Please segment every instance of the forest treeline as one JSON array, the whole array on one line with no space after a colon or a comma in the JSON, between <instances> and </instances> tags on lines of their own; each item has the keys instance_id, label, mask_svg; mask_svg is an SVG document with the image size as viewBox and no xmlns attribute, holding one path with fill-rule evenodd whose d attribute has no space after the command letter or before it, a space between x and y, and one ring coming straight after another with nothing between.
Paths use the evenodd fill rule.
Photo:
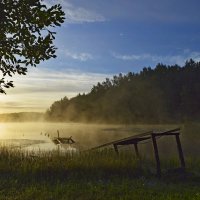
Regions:
<instances>
[{"instance_id":1,"label":"forest treeline","mask_svg":"<svg viewBox=\"0 0 200 200\"><path fill-rule=\"evenodd\" d=\"M92 122L115 123L151 123L174 122L179 122L189 120L200 120L200 62L196 62L191 59L184 64L184 66L159 64L153 69L149 67L142 70L141 72L137 73L130 72L126 75L120 74L110 79L106 78L104 82L98 84L92 87L91 91L87 94L80 94L73 98L69 99L65 97L58 101L54 102L46 112L45 117L47 121L82 122Z\"/></svg>"},{"instance_id":2,"label":"forest treeline","mask_svg":"<svg viewBox=\"0 0 200 200\"><path fill-rule=\"evenodd\" d=\"M44 113L34 112L20 112L18 113L10 113L0 114L0 122L32 122L43 121L44 119Z\"/></svg>"}]
</instances>

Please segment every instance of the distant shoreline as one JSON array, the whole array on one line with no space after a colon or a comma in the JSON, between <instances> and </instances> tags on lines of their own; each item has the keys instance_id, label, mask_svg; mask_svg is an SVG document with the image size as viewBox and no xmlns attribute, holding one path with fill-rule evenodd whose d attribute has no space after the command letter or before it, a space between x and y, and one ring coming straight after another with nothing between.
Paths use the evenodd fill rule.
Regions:
<instances>
[{"instance_id":1,"label":"distant shoreline","mask_svg":"<svg viewBox=\"0 0 200 200\"><path fill-rule=\"evenodd\" d=\"M36 112L21 112L17 113L6 113L0 114L0 122L35 122L44 121L44 113Z\"/></svg>"}]
</instances>

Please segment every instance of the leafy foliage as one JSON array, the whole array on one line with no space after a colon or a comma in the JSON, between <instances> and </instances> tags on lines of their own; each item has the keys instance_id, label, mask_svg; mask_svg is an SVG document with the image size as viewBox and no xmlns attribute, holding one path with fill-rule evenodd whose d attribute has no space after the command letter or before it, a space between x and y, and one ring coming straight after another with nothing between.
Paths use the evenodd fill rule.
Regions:
<instances>
[{"instance_id":1,"label":"leafy foliage","mask_svg":"<svg viewBox=\"0 0 200 200\"><path fill-rule=\"evenodd\" d=\"M93 86L90 93L81 95L71 99L64 98L59 101L54 102L46 113L46 119L54 121L82 121L95 122L118 123L123 123L146 122L150 123L169 122L177 122L191 120L196 120L200 119L200 62L195 62L192 60L188 60L183 67L176 65L169 66L162 64L158 64L154 69L148 68L144 68L141 72L136 74L131 72L125 75L120 74L112 79L107 79L103 82Z\"/></svg>"},{"instance_id":2,"label":"leafy foliage","mask_svg":"<svg viewBox=\"0 0 200 200\"><path fill-rule=\"evenodd\" d=\"M0 3L0 72L2 73L2 77L0 80L0 93L5 93L5 88L9 88L14 86L12 81L8 81L4 78L8 76L12 77L14 74L25 75L27 72L27 66L35 66L42 61L47 60L53 57L54 58L56 57L55 53L56 47L52 44L56 33L51 30L55 27L60 26L64 21L64 13L62 9L61 5L57 4L49 8L39 0L2 0Z\"/></svg>"}]
</instances>

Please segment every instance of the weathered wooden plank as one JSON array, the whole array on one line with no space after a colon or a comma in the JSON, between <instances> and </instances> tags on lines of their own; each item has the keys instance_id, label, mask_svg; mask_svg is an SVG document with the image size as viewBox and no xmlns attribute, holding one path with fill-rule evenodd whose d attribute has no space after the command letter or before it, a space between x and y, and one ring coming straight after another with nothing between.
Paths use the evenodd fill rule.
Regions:
<instances>
[{"instance_id":1,"label":"weathered wooden plank","mask_svg":"<svg viewBox=\"0 0 200 200\"><path fill-rule=\"evenodd\" d=\"M181 133L179 132L171 132L163 133L165 132L161 133L154 133L155 136L173 136L178 135Z\"/></svg>"},{"instance_id":2,"label":"weathered wooden plank","mask_svg":"<svg viewBox=\"0 0 200 200\"><path fill-rule=\"evenodd\" d=\"M138 143L141 141L147 140L152 138L150 137L144 137L142 138L134 138L132 139L119 142L114 142L114 144L121 145L126 145Z\"/></svg>"},{"instance_id":3,"label":"weathered wooden plank","mask_svg":"<svg viewBox=\"0 0 200 200\"><path fill-rule=\"evenodd\" d=\"M138 138L149 135L154 132L152 131L148 131L150 132L141 133L143 134L134 135L129 137L114 141L103 144L92 148L89 150L93 150L107 146L112 145L115 143L116 144L123 141L130 140L136 138Z\"/></svg>"},{"instance_id":4,"label":"weathered wooden plank","mask_svg":"<svg viewBox=\"0 0 200 200\"><path fill-rule=\"evenodd\" d=\"M139 140L141 139L142 141L142 137L146 136L150 136L153 132L153 131L148 131L150 132L147 132L135 135L129 137L114 141L103 144L92 148L89 150L93 150L107 146L115 144L117 144L121 143L122 144L123 142L127 144L133 144L134 142L133 143L129 142L126 141L130 141L135 139L136 142L136 139ZM174 129L162 132L156 133L154 132L154 134L156 134L158 136L170 135L174 135L178 134L177 131L180 131L180 128L175 128L177 129Z\"/></svg>"},{"instance_id":5,"label":"weathered wooden plank","mask_svg":"<svg viewBox=\"0 0 200 200\"><path fill-rule=\"evenodd\" d=\"M176 128L176 129L169 130L161 132L155 132L154 130L154 135L158 136L167 135L175 135L180 133L180 128Z\"/></svg>"},{"instance_id":6,"label":"weathered wooden plank","mask_svg":"<svg viewBox=\"0 0 200 200\"><path fill-rule=\"evenodd\" d=\"M181 167L184 168L185 168L185 162L183 153L179 136L180 134L180 128L176 128L176 129L169 130L161 132L155 132L151 131L144 133L132 136L118 140L114 141L98 146L91 149L90 150L101 148L109 145L113 145L116 153L119 154L118 144L119 145L126 145L133 144L135 149L136 156L139 158L138 144L142 141L150 139L152 139L152 141L154 153L156 164L157 176L160 177L161 175L161 167L158 149L156 138L158 137L165 136L175 136L176 139L179 156L180 161L181 163Z\"/></svg>"},{"instance_id":7,"label":"weathered wooden plank","mask_svg":"<svg viewBox=\"0 0 200 200\"><path fill-rule=\"evenodd\" d=\"M135 135L129 137L114 141L103 144L92 148L89 150L92 150L100 148L111 145L116 144L123 143L125 141L129 141L134 139L138 139L139 140L146 136L150 136L153 133L157 135L158 136L170 135L174 135L178 134L177 131L180 131L180 128L175 128L177 129L174 129L162 132L156 133L152 131L150 131L143 133ZM126 143L129 144L134 144L132 143Z\"/></svg>"}]
</instances>

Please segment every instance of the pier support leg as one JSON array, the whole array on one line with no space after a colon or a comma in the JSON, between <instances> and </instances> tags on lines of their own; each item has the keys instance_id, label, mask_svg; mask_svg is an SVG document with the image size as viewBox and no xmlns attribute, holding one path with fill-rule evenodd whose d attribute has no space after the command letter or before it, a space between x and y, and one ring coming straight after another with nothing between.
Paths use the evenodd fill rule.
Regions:
<instances>
[{"instance_id":1,"label":"pier support leg","mask_svg":"<svg viewBox=\"0 0 200 200\"><path fill-rule=\"evenodd\" d=\"M114 148L115 151L118 156L119 154L118 148L116 144L113 144Z\"/></svg>"},{"instance_id":2,"label":"pier support leg","mask_svg":"<svg viewBox=\"0 0 200 200\"><path fill-rule=\"evenodd\" d=\"M153 133L152 135L152 139L154 150L155 159L156 161L157 175L159 178L161 175L161 169L159 156L157 144L156 139L156 137Z\"/></svg>"},{"instance_id":3,"label":"pier support leg","mask_svg":"<svg viewBox=\"0 0 200 200\"><path fill-rule=\"evenodd\" d=\"M134 145L136 156L139 160L140 157L139 154L138 147L137 143L134 143Z\"/></svg>"},{"instance_id":4,"label":"pier support leg","mask_svg":"<svg viewBox=\"0 0 200 200\"><path fill-rule=\"evenodd\" d=\"M184 170L185 166L185 162L183 153L180 140L179 134L177 134L176 136L175 134L177 145L179 156L179 157L181 164L181 168L183 168Z\"/></svg>"}]
</instances>

